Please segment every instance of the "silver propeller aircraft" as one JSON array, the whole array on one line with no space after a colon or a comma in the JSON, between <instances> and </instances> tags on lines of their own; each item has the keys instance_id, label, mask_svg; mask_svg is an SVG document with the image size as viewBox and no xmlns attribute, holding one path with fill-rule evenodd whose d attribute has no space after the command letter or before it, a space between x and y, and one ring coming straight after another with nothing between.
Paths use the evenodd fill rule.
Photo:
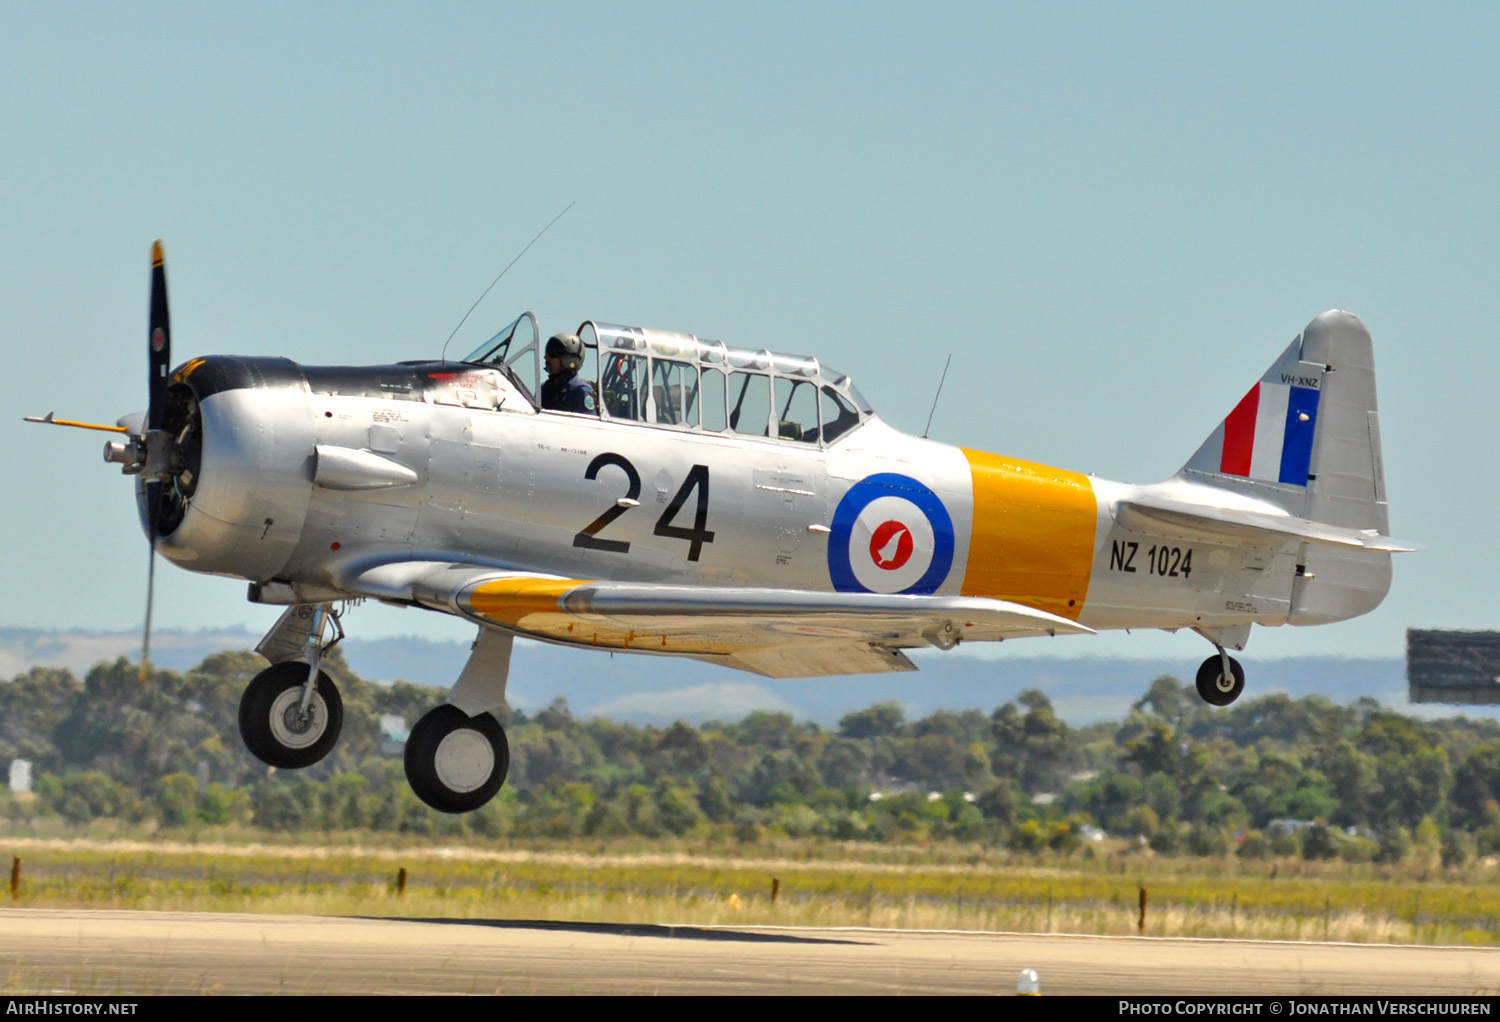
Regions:
<instances>
[{"instance_id":1,"label":"silver propeller aircraft","mask_svg":"<svg viewBox=\"0 0 1500 1022\"><path fill-rule=\"evenodd\" d=\"M491 711L503 705L513 638L691 658L778 678L915 670L904 649L1125 628L1193 629L1216 648L1197 673L1197 690L1210 704L1229 705L1244 689L1244 670L1226 650L1243 650L1252 625L1320 625L1371 612L1390 588L1390 553L1418 548L1389 538L1371 340L1361 320L1341 310L1321 314L1289 345L1172 478L1153 485L1129 485L906 435L883 423L845 375L811 357L729 346L690 335L585 321L577 331L593 414L541 409L541 331L528 311L462 361L417 361L374 367L306 367L284 358L208 356L172 367L161 243L153 247L149 411L121 418L104 457L134 477L143 527L154 550L185 569L248 580L250 601L288 608L256 648L272 663L246 687L238 718L245 745L264 762L288 769L317 763L337 742L343 706L319 659L342 635L338 608L359 597L455 614L480 626L470 657L447 697L411 729L405 771L415 794L442 812L473 811L495 795L508 773L508 739Z\"/></svg>"}]
</instances>

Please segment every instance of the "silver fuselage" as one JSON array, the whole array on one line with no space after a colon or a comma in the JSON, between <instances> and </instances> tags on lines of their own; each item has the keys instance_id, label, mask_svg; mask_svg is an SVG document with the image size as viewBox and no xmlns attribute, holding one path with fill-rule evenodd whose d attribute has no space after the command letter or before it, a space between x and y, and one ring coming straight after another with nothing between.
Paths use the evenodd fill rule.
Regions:
<instances>
[{"instance_id":1,"label":"silver fuselage","mask_svg":"<svg viewBox=\"0 0 1500 1022\"><path fill-rule=\"evenodd\" d=\"M181 567L258 582L269 602L322 602L351 594L349 580L378 565L406 561L453 562L582 579L744 586L815 591L858 590L995 597L1042 609L1096 629L1135 627L1229 629L1249 624L1318 623L1366 612L1379 602L1389 582L1389 555L1353 554L1359 579L1333 602L1308 599L1299 542L1254 541L1124 523L1115 515L1119 500L1162 487L1130 486L911 437L872 417L830 444L734 435L539 411L503 374L490 370L399 393L320 393L308 385L227 386L201 397L203 468L180 524L157 548ZM871 479L902 479L927 492L907 550L899 533L880 550L868 530L849 532L848 498Z\"/></svg>"}]
</instances>

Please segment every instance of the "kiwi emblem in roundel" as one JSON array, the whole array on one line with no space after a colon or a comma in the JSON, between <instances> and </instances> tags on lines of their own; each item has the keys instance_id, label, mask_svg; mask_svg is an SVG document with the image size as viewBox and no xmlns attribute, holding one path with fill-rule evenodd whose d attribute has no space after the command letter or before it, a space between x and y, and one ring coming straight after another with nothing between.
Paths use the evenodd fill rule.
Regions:
<instances>
[{"instance_id":1,"label":"kiwi emblem in roundel","mask_svg":"<svg viewBox=\"0 0 1500 1022\"><path fill-rule=\"evenodd\" d=\"M932 594L945 582L953 561L954 533L951 518L936 493L913 478L893 473L882 473L862 479L845 494L834 512L829 538L828 557L830 577L836 591L849 592Z\"/></svg>"}]
</instances>

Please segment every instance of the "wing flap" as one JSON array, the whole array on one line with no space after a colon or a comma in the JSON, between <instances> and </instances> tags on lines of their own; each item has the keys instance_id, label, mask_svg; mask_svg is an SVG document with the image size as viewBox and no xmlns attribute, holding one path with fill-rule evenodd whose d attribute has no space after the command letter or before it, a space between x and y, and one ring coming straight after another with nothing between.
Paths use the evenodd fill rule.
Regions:
<instances>
[{"instance_id":1,"label":"wing flap","mask_svg":"<svg viewBox=\"0 0 1500 1022\"><path fill-rule=\"evenodd\" d=\"M717 662L771 678L811 677L913 671L919 668L901 651L870 644L839 646L806 646L762 649L738 653Z\"/></svg>"}]
</instances>

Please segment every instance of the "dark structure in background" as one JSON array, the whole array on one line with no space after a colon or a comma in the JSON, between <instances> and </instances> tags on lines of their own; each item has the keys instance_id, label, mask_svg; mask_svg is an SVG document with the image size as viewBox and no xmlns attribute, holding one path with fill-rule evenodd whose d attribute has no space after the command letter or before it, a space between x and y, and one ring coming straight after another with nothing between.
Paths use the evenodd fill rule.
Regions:
<instances>
[{"instance_id":1,"label":"dark structure in background","mask_svg":"<svg viewBox=\"0 0 1500 1022\"><path fill-rule=\"evenodd\" d=\"M1500 632L1407 629L1407 673L1410 700L1414 703L1439 703L1481 705L1500 705Z\"/></svg>"}]
</instances>

